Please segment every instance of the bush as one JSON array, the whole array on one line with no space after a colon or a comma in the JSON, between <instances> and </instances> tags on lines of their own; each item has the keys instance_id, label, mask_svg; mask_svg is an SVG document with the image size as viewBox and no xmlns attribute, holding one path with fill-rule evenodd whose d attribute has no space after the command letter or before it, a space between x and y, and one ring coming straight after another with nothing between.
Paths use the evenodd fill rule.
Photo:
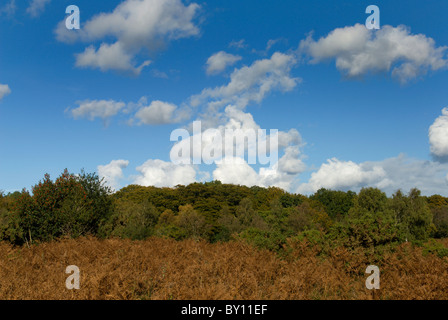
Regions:
<instances>
[{"instance_id":1,"label":"bush","mask_svg":"<svg viewBox=\"0 0 448 320\"><path fill-rule=\"evenodd\" d=\"M427 243L423 244L423 253L426 254L434 254L441 258L448 257L448 248L446 247L441 243L432 239L432 240Z\"/></svg>"},{"instance_id":2,"label":"bush","mask_svg":"<svg viewBox=\"0 0 448 320\"><path fill-rule=\"evenodd\" d=\"M237 238L243 239L255 246L261 249L267 249L272 251L279 252L283 249L287 241L287 239L285 235L279 232L275 231L271 231L261 230L256 228L250 227L243 231Z\"/></svg>"}]
</instances>

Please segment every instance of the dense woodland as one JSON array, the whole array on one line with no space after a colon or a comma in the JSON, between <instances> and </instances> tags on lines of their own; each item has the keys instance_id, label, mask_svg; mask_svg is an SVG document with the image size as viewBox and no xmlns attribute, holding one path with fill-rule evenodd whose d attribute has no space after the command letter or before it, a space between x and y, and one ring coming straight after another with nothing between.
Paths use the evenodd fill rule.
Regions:
<instances>
[{"instance_id":1,"label":"dense woodland","mask_svg":"<svg viewBox=\"0 0 448 320\"><path fill-rule=\"evenodd\" d=\"M390 197L377 188L364 188L359 193L321 189L311 196L289 193L276 187L265 188L223 184L219 181L191 184L187 186L179 185L173 188L162 188L131 185L113 193L95 173L70 174L66 169L54 182L48 174L29 191L16 192L11 194L0 193L0 240L17 245L29 245L61 238L73 238L90 235L100 238L123 238L139 240L155 236L176 239L203 239L211 243L244 239L258 247L278 252L284 250L288 239L305 239L323 248L331 247L360 248L377 251L405 242L426 246L439 256L448 256L448 249L432 238L448 238L448 198L438 195L423 197L417 188L406 192L398 191Z\"/></svg>"}]
</instances>

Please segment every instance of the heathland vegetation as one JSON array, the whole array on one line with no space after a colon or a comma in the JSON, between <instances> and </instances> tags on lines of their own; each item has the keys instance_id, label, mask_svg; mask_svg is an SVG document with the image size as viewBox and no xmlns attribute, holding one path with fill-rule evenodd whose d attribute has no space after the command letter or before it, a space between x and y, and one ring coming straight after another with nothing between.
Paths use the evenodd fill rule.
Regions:
<instances>
[{"instance_id":1,"label":"heathland vegetation","mask_svg":"<svg viewBox=\"0 0 448 320\"><path fill-rule=\"evenodd\" d=\"M448 298L448 246L448 198L438 195L422 196L419 190L413 189L406 193L398 191L390 197L377 188L364 188L359 193L322 189L309 196L288 193L278 188L249 187L225 184L218 181L163 188L131 185L113 193L95 173L70 174L66 169L54 182L47 174L32 190L0 195L0 296L13 299L22 297L43 298L59 297L51 279L47 279L48 294L34 292L4 283L17 281L27 268L20 269L18 264L31 264L51 274L44 262L62 269L63 262L83 264L88 269L97 263L100 269L90 272L100 278L90 278L91 289L73 295L78 298L157 298L168 299L199 298L214 299L225 298L258 299L368 298L372 295L364 288L365 268L371 264L379 265L389 289L381 290L380 298ZM192 271L187 282L185 270ZM107 273L107 265L116 272ZM415 291L409 292L411 284ZM122 269L127 264L129 271ZM189 283L198 280L201 284Z\"/></svg>"}]
</instances>

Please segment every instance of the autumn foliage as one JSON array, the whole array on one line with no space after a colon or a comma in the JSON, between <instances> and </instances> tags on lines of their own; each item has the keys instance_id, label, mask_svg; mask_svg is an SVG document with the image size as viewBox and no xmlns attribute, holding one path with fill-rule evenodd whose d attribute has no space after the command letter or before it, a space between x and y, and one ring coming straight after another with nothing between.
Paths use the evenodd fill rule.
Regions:
<instances>
[{"instance_id":1,"label":"autumn foliage","mask_svg":"<svg viewBox=\"0 0 448 320\"><path fill-rule=\"evenodd\" d=\"M29 248L13 247L7 243L0 244L0 299L160 299L164 300L207 299L277 300L300 299L448 299L448 260L407 243L399 246L394 252L386 253L381 259L373 260L372 256L342 248L333 249L324 257L319 255L316 248L307 242L290 243L289 257L281 258L272 251L257 249L244 242L232 242L211 244L204 241L152 238L142 241L115 239L100 240L92 238L79 238L75 240L54 241ZM365 268L373 262L381 269L381 288L374 293L365 287ZM70 265L77 265L80 269L80 290L68 290L65 286L66 275L65 268Z\"/></svg>"}]
</instances>

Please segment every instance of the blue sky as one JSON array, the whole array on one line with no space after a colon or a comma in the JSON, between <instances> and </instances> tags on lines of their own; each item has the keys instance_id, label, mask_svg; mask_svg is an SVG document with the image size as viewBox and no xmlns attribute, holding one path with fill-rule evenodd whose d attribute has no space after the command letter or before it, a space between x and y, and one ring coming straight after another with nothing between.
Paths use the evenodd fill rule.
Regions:
<instances>
[{"instance_id":1,"label":"blue sky","mask_svg":"<svg viewBox=\"0 0 448 320\"><path fill-rule=\"evenodd\" d=\"M0 189L8 192L32 187L48 172L54 179L66 168L75 173L81 170L96 171L116 189L132 183L165 186L217 179L230 183L281 187L289 191L309 194L321 187L344 190L358 190L365 186L376 186L390 194L398 189L420 188L423 193L448 195L448 112L444 108L448 106L448 36L444 14L448 9L448 3L441 1L233 1L129 0L124 1L2 0L0 4L0 148ZM284 134L285 141L280 150L280 160L275 172L266 173L260 165L251 166L238 160L225 165L174 165L170 159L170 133L177 128L189 128L194 120L202 120L205 128L223 129L232 124L248 128L277 129ZM381 30L369 30L365 27L366 7L372 3L380 8ZM66 7L73 4L80 8L81 30L65 29Z\"/></svg>"}]
</instances>

